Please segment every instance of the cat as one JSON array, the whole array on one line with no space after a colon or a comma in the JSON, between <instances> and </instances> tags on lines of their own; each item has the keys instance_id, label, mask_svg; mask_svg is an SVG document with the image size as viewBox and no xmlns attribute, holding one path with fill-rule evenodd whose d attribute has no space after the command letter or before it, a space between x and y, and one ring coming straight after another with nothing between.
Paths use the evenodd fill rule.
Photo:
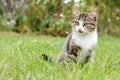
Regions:
<instances>
[{"instance_id":1,"label":"cat","mask_svg":"<svg viewBox=\"0 0 120 80\"><path fill-rule=\"evenodd\" d=\"M73 6L72 9L72 18L73 18L71 22L69 24L71 28L71 32L67 37L65 40L61 50L58 54L57 61L57 63L61 63L64 60L68 62L72 60L73 61L76 63L83 62L88 63L86 62L92 63L93 61L94 54L94 50L96 46L98 37L97 34L97 26L98 12L98 8L96 8L92 11L88 13L89 12L80 12L76 6ZM43 55L46 60L50 60L52 59L47 56L48 55L43 54Z\"/></svg>"}]
</instances>

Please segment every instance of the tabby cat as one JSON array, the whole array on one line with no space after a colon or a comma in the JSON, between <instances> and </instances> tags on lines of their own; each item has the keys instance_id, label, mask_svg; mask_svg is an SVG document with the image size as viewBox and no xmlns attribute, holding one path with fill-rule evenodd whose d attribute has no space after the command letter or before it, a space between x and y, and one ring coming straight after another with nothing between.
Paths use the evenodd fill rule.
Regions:
<instances>
[{"instance_id":1,"label":"tabby cat","mask_svg":"<svg viewBox=\"0 0 120 80\"><path fill-rule=\"evenodd\" d=\"M82 62L88 63L86 62L92 63L94 54L94 50L97 43L97 23L98 13L98 9L96 8L92 11L88 13L89 12L80 12L75 5L74 7L73 5L72 10L72 16L73 18L71 22L70 23L71 29L71 33L69 34L64 42L63 46L61 50L58 55L57 60L58 63L60 63L64 60L67 61L71 61L71 60L77 63ZM49 58L48 56L44 54L44 58L48 60Z\"/></svg>"}]
</instances>

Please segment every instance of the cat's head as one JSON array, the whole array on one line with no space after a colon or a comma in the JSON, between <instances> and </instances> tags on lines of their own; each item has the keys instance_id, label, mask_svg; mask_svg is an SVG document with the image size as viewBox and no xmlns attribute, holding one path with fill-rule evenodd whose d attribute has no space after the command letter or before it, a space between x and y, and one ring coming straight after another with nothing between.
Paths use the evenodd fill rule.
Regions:
<instances>
[{"instance_id":1,"label":"cat's head","mask_svg":"<svg viewBox=\"0 0 120 80\"><path fill-rule=\"evenodd\" d=\"M73 31L81 35L84 35L92 32L96 30L97 28L97 24L98 12L98 8L95 8L93 11L89 12L81 12L74 6L73 5L72 11L72 15L73 19L70 23L71 28L72 26L72 31Z\"/></svg>"}]
</instances>

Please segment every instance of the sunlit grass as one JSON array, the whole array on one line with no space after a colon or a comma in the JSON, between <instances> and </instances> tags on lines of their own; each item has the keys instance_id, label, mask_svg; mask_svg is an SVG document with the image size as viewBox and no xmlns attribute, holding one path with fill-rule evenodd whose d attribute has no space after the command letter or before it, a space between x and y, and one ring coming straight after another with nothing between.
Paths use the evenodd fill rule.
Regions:
<instances>
[{"instance_id":1,"label":"sunlit grass","mask_svg":"<svg viewBox=\"0 0 120 80\"><path fill-rule=\"evenodd\" d=\"M33 36L28 35L20 36L22 35L6 34L0 34L0 80L120 80L120 39L118 38L111 37L102 35L99 36L99 41L97 47L95 51L95 56L94 60L93 67L91 68L87 65L82 68L74 63L70 63L64 64L59 65L54 63L50 63L45 61L41 58L41 54L47 54L51 56L56 57L58 52L59 52L63 43L64 39L65 38L53 37L41 36L37 36L31 35Z\"/></svg>"}]
</instances>

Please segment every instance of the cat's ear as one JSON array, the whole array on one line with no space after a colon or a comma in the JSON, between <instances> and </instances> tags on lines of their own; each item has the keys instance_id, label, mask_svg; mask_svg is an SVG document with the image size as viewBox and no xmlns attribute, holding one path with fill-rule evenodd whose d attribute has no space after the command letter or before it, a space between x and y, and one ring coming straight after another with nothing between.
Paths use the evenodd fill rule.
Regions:
<instances>
[{"instance_id":1,"label":"cat's ear","mask_svg":"<svg viewBox=\"0 0 120 80\"><path fill-rule=\"evenodd\" d=\"M90 16L94 18L94 20L97 20L98 16L99 10L100 9L96 8L87 15Z\"/></svg>"},{"instance_id":2,"label":"cat's ear","mask_svg":"<svg viewBox=\"0 0 120 80\"><path fill-rule=\"evenodd\" d=\"M72 17L75 18L79 16L80 12L76 6L74 4L72 7Z\"/></svg>"}]
</instances>

